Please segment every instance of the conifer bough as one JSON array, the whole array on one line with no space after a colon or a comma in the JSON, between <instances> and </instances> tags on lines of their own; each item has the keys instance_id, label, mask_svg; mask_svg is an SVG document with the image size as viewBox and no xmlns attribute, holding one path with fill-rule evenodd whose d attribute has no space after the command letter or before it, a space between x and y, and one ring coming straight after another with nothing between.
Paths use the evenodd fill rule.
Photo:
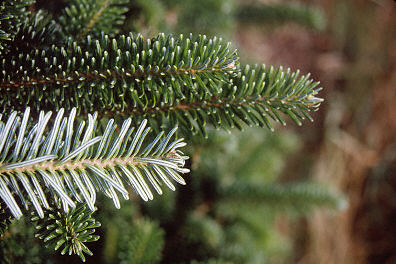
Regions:
<instances>
[{"instance_id":1,"label":"conifer bough","mask_svg":"<svg viewBox=\"0 0 396 264\"><path fill-rule=\"evenodd\" d=\"M0 77L0 86L4 94L0 102L3 113L7 109L23 111L27 104L36 112L42 109L52 109L57 112L62 106L68 109L76 106L80 113L98 111L101 115L131 117L137 123L147 118L154 130L158 132L165 128L168 123L179 126L185 134L205 133L205 123L226 128L241 127L241 122L272 128L268 118L286 124L279 112L286 114L299 124L301 119L311 118L308 112L316 109L322 100L315 96L320 89L315 87L319 84L312 81L308 75L299 77L299 72L292 72L265 66L246 66L240 70L236 52L229 49L230 44L216 38L209 39L205 36L174 37L161 34L154 38L145 40L140 34L113 38L104 35L98 40L93 40L89 35L83 44L71 41L64 47L53 46L48 49L35 49L17 54L11 54L3 59Z\"/></svg>"},{"instance_id":2,"label":"conifer bough","mask_svg":"<svg viewBox=\"0 0 396 264\"><path fill-rule=\"evenodd\" d=\"M95 229L102 225L91 216L93 212L87 208L85 204L79 204L68 212L63 212L58 204L45 211L45 216L41 218L35 215L31 218L32 222L36 222L36 229L37 231L35 236L43 240L47 247L52 247L56 250L61 250L61 254L63 255L67 253L70 255L75 254L79 256L83 262L85 259L84 253L92 256L93 254L84 243L96 241L100 238L99 235L94 235Z\"/></svg>"},{"instance_id":3,"label":"conifer bough","mask_svg":"<svg viewBox=\"0 0 396 264\"><path fill-rule=\"evenodd\" d=\"M221 39L214 38L210 39L205 36L191 37L185 37L181 35L177 38L160 34L155 38L144 40L141 35L130 34L114 38L104 35L99 39L93 39L89 35L84 43L70 41L61 47L53 45L48 49L34 49L16 54L10 54L3 58L0 76L2 90L5 94L0 101L3 110L8 109L22 110L27 104L35 110L44 109L58 110L62 107L70 108L77 107L83 112L101 110L117 110L121 112L125 109L139 106L143 107L158 102L171 102L177 98L183 98L189 93L207 92L213 94L218 92L219 83L227 81L227 76L234 71L237 59L236 51L229 51L229 43L222 43Z\"/></svg>"},{"instance_id":4,"label":"conifer bough","mask_svg":"<svg viewBox=\"0 0 396 264\"><path fill-rule=\"evenodd\" d=\"M44 217L43 206L46 210L50 208L47 197L51 196L52 200L60 200L64 211L68 212L70 207L74 208L77 202L86 203L90 210L95 210L96 191L101 191L113 200L116 207L121 208L116 190L126 199L130 199L124 183L131 185L134 191L145 201L154 199L149 184L158 194L162 194L161 185L165 185L174 191L174 186L169 178L181 184L186 183L178 173L186 173L190 171L183 167L187 158L178 148L185 146L183 139L171 140L176 130L171 130L165 137L163 132L158 134L147 146L143 147L143 143L149 132L150 128L146 127L147 121L143 121L137 130L131 126L131 119L125 120L118 134L113 119L109 120L102 135L97 136L97 114L88 115L88 121L75 122L76 111L74 107L69 116L64 118L64 110L60 109L53 123L49 124L51 113L40 112L38 123L29 120L29 107L20 118L15 111L3 122L0 115L0 196L15 218L22 217L22 212L18 203L17 198L27 210L31 203L39 216Z\"/></svg>"}]
</instances>

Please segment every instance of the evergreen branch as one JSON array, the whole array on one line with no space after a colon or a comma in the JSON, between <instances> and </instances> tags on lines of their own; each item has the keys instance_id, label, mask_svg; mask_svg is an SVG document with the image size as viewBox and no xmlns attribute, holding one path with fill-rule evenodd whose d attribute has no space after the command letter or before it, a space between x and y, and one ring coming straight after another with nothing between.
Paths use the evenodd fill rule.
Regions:
<instances>
[{"instance_id":1,"label":"evergreen branch","mask_svg":"<svg viewBox=\"0 0 396 264\"><path fill-rule=\"evenodd\" d=\"M293 3L274 3L276 4L260 5L256 4L252 5L243 5L239 8L236 16L241 20L245 22L253 22L263 24L270 24L291 22L295 22L317 30L322 30L325 26L326 22L324 14L319 9L309 6L305 4Z\"/></svg>"},{"instance_id":2,"label":"evergreen branch","mask_svg":"<svg viewBox=\"0 0 396 264\"><path fill-rule=\"evenodd\" d=\"M314 121L308 113L317 109L323 99L315 97L322 88L316 88L319 83L309 79L309 74L299 77L299 71L293 72L288 69L268 67L264 65L252 67L248 65L236 76L231 78L230 82L216 88L221 92L217 94L210 94L203 92L187 94L184 98L180 99L175 96L171 99L160 97L155 100L156 104L152 105L147 102L143 107L139 106L131 108L127 108L120 114L133 117L134 121L143 118L149 119L150 125L157 131L163 129L168 121L173 126L178 125L184 134L201 134L206 136L205 125L210 124L218 128L228 129L235 128L243 129L242 123L252 126L262 126L273 130L270 119L285 125L285 121L281 114L288 116L300 126L305 118ZM113 116L115 112L109 111L105 115Z\"/></svg>"},{"instance_id":3,"label":"evergreen branch","mask_svg":"<svg viewBox=\"0 0 396 264\"><path fill-rule=\"evenodd\" d=\"M36 227L37 231L36 236L37 237L44 241L47 247L53 247L55 251L60 249L63 256L66 252L70 255L75 254L79 256L84 263L85 259L84 252L92 257L93 253L88 248L85 243L96 241L99 239L99 235L94 235L95 229L101 226L100 222L96 221L92 216L92 211L87 208L85 204L78 204L75 208L66 213L62 211L60 205L56 206L45 211L45 217L41 219L39 216L33 216L31 220L37 222Z\"/></svg>"},{"instance_id":4,"label":"evergreen branch","mask_svg":"<svg viewBox=\"0 0 396 264\"><path fill-rule=\"evenodd\" d=\"M31 202L39 216L44 217L42 206L48 210L49 204L46 198L51 191L51 197L61 200L66 213L70 207L75 207L75 201L86 203L93 212L96 198L96 191L100 190L113 201L118 209L120 205L115 189L119 191L125 199L129 199L128 193L123 184L131 185L136 193L145 201L153 199L153 195L146 181L148 180L157 193L162 194L161 186L163 181L171 190L176 189L168 177L181 184L186 184L178 173L185 173L190 170L183 168L186 157L177 149L186 145L181 139L171 142L171 138L177 129L172 129L164 139L162 131L149 145L142 149L143 142L151 128L146 128L147 121L143 121L134 134L134 127L130 128L131 119L125 120L119 133L115 132L117 126L113 119L109 120L102 136L95 136L97 128L96 119L97 115L88 115L88 122L82 121L75 127L76 108L72 109L69 117L63 117L64 109L60 110L52 124L48 125L52 113L40 112L38 123L28 123L30 109L28 107L21 119L14 111L5 123L0 119L0 196L10 210L13 216L17 218L21 217L22 213L13 195L17 195L27 209Z\"/></svg>"},{"instance_id":5,"label":"evergreen branch","mask_svg":"<svg viewBox=\"0 0 396 264\"><path fill-rule=\"evenodd\" d=\"M64 36L74 36L77 41L83 40L87 34L98 37L103 32L112 36L118 33L117 25L118 26L124 23L125 17L123 14L128 10L125 5L129 2L126 0L75 0L70 5L64 9L64 15L59 18L60 23L63 28Z\"/></svg>"},{"instance_id":6,"label":"evergreen branch","mask_svg":"<svg viewBox=\"0 0 396 264\"><path fill-rule=\"evenodd\" d=\"M58 47L54 45L48 50L38 50L27 53L11 54L2 61L0 76L0 89L4 96L0 99L1 111L4 112L10 109L22 111L27 105L32 107L36 112L40 109L51 109L58 110L63 107L70 110L73 106L84 112L114 110L122 111L127 108L154 104L160 98L184 97L188 93L196 93L202 90L211 94L217 94L217 83L228 81L228 75L234 71L237 58L235 51L231 52L228 44L223 44L221 40L216 38L209 39L204 36L192 37L185 37L181 35L177 38L161 34L155 38L145 40L139 35L120 36L116 40L104 35L101 40L93 40L89 35L86 42L80 46L75 42L70 42L64 47Z\"/></svg>"}]
</instances>

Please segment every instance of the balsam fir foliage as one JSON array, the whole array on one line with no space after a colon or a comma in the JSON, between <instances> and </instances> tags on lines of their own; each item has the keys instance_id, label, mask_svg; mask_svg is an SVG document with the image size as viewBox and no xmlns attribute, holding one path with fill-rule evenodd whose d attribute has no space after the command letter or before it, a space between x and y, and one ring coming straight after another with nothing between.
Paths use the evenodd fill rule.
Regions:
<instances>
[{"instance_id":1,"label":"balsam fir foliage","mask_svg":"<svg viewBox=\"0 0 396 264\"><path fill-rule=\"evenodd\" d=\"M111 39L106 35L95 41L88 36L87 43L83 48L75 42L71 42L65 47L52 46L50 50L36 50L31 53L6 56L2 63L1 86L6 93L0 102L3 111L13 109L21 111L27 105L31 105L37 111L42 108L57 111L61 107L68 109L77 106L80 112L99 111L109 116L120 115L132 116L135 122L150 116L150 123L156 131L170 121L172 125L179 125L185 132L206 134L204 127L206 123L216 126L241 128L240 120L248 124L271 127L268 117L285 124L284 120L277 112L282 111L299 124L301 119L310 118L308 112L317 108L322 99L314 97L320 89L315 89L318 84L309 79L309 75L298 78L299 74L270 67L260 66L246 67L238 74L236 51L229 51L229 45L216 38L209 39L204 36L175 38L162 34L157 37L146 41L139 35L122 36L117 39Z\"/></svg>"},{"instance_id":2,"label":"balsam fir foliage","mask_svg":"<svg viewBox=\"0 0 396 264\"><path fill-rule=\"evenodd\" d=\"M316 97L321 88L306 75L300 77L298 72L262 65L240 66L238 52L220 38L201 35L167 35L163 33L151 38L144 38L141 34L127 33L120 34L128 0L70 0L59 17L35 8L31 0L6 1L1 4L0 23L0 93L0 164L1 230L5 230L11 216L18 219L27 211L34 215L32 221L37 223L38 237L51 247L64 253L76 254L85 262L85 254L93 255L85 243L99 239L93 232L100 225L93 217L97 191L113 200L116 208L121 207L117 191L127 200L130 194L124 185L131 185L134 192L145 201L154 199L153 190L162 195L162 184L175 191L172 181L182 184L186 183L179 174L189 173L189 169L184 167L187 157L178 148L186 145L182 138L171 139L176 135L176 127L180 127L181 134L189 137L199 134L207 137L206 126L228 130L235 128L242 129L244 125L266 127L273 130L270 120L284 124L287 116L298 124L306 118L312 121L309 112L317 110L322 100ZM136 232L135 240L123 244L125 253L128 248L136 255L121 256L119 261L140 260L150 263L158 261L163 239L162 230L150 221L135 222ZM150 137L148 125L157 133ZM156 241L156 249L150 249L151 241Z\"/></svg>"},{"instance_id":3,"label":"balsam fir foliage","mask_svg":"<svg viewBox=\"0 0 396 264\"><path fill-rule=\"evenodd\" d=\"M69 117L63 117L64 109L60 110L50 127L48 123L52 113L40 112L39 120L36 124L29 119L29 107L21 118L14 112L9 116L7 122L0 121L0 196L7 205L14 217L18 218L22 216L22 212L13 196L18 196L27 211L31 203L40 217L44 218L44 212L42 208L50 209L49 203L46 196L50 195L53 200L59 197L65 212L69 212L69 207L75 208L75 201L86 203L91 210L95 210L96 191L99 190L114 201L115 206L119 208L120 204L115 190L119 191L125 199L129 199L128 192L122 184L125 183L132 186L135 192L145 201L154 199L146 180L153 187L158 194L163 194L160 185L164 184L173 190L176 189L169 179L170 178L181 184L186 184L179 174L189 172L189 169L183 168L186 157L177 149L185 145L182 139L170 141L176 129L169 132L165 138L161 132L143 149L144 141L150 129L146 127L147 121L143 121L136 131L134 127L130 127L131 119L125 120L118 134L113 119L109 120L102 135L97 137L96 114L88 116L88 121L75 122L76 108L72 109Z\"/></svg>"},{"instance_id":4,"label":"balsam fir foliage","mask_svg":"<svg viewBox=\"0 0 396 264\"><path fill-rule=\"evenodd\" d=\"M177 39L161 34L157 37L145 41L141 35L131 35L114 38L110 38L106 35L99 39L95 40L88 36L86 43L80 46L75 42L69 42L65 47L53 46L48 50L32 50L27 53L11 54L2 60L1 86L6 93L0 101L3 113L6 109L20 110L30 104L33 109L47 109L58 110L61 106L66 108L77 107L83 112L101 110L101 111L112 110L119 112L138 106L145 108L163 102L172 102L178 98L183 98L189 93L207 92L212 94L216 93L219 81L225 82L229 74L234 70L237 58L236 51L229 51L229 43L222 43L221 39L209 39L204 36L192 37L184 37L180 35Z\"/></svg>"},{"instance_id":5,"label":"balsam fir foliage","mask_svg":"<svg viewBox=\"0 0 396 264\"><path fill-rule=\"evenodd\" d=\"M96 241L99 239L99 235L94 235L95 229L102 225L91 216L93 211L89 210L85 204L79 204L74 208L68 212L62 212L59 203L53 207L55 208L46 210L46 215L42 218L36 215L31 218L32 222L37 222L36 226L37 232L35 236L44 241L46 247L51 247L55 250L61 250L61 254L63 255L67 253L70 255L75 254L79 256L83 262L85 259L84 253L92 256L92 253L84 243Z\"/></svg>"}]
</instances>

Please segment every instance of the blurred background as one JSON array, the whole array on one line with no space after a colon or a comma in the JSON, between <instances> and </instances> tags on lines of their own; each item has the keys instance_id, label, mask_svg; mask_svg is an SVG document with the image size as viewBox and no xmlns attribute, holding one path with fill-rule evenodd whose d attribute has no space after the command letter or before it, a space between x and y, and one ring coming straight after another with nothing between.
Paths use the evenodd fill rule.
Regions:
<instances>
[{"instance_id":1,"label":"blurred background","mask_svg":"<svg viewBox=\"0 0 396 264\"><path fill-rule=\"evenodd\" d=\"M122 31L135 31L149 37L161 32L178 34L191 32L220 37L231 42L239 50L242 64L264 64L284 67L308 73L324 87L320 95L325 101L314 115L314 123L306 122L301 126L277 127L275 134L263 129L248 129L230 134L210 130L209 140L190 139L190 165L193 171L186 179L188 184L174 192L168 192L149 203L144 204L139 201L124 201L122 210L116 212L110 201L104 199L96 215L102 223L101 240L90 247L95 256L87 258L87 263L320 263L396 263L396 107L396 2L389 0L325 0L299 1L261 0L131 0ZM70 257L50 256L26 233L22 232L14 239L27 242L21 247L20 263L72 263ZM68 1L53 2L38 1L37 5L50 9L58 9L66 5Z\"/></svg>"}]
</instances>

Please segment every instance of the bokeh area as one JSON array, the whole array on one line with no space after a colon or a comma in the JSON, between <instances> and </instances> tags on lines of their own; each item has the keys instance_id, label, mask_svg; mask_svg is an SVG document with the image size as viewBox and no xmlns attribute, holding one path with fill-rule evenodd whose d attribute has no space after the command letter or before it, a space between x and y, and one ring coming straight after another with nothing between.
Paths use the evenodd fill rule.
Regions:
<instances>
[{"instance_id":1,"label":"bokeh area","mask_svg":"<svg viewBox=\"0 0 396 264\"><path fill-rule=\"evenodd\" d=\"M309 1L253 0L130 0L122 32L138 32L148 38L160 32L176 34L204 34L225 39L238 49L242 64L262 64L279 66L310 75L323 89L318 96L325 99L317 112L313 113L314 123L306 119L301 127L290 122L287 126L275 125L275 132L256 128L246 128L244 132L234 131L230 133L209 129L209 140L188 139L191 173L186 177L187 185L147 203L134 199L122 202L122 209L117 211L109 200L98 197L99 211L95 214L102 224L101 239L90 247L95 255L87 258L87 263L219 263L296 263L300 264L333 263L396 263L396 2L389 0L315 0ZM52 251L44 251L29 233L30 227L21 225L14 242L21 251L20 263L73 263L79 259L67 256L52 256ZM35 5L54 11L66 6L68 1L41 1Z\"/></svg>"}]
</instances>

